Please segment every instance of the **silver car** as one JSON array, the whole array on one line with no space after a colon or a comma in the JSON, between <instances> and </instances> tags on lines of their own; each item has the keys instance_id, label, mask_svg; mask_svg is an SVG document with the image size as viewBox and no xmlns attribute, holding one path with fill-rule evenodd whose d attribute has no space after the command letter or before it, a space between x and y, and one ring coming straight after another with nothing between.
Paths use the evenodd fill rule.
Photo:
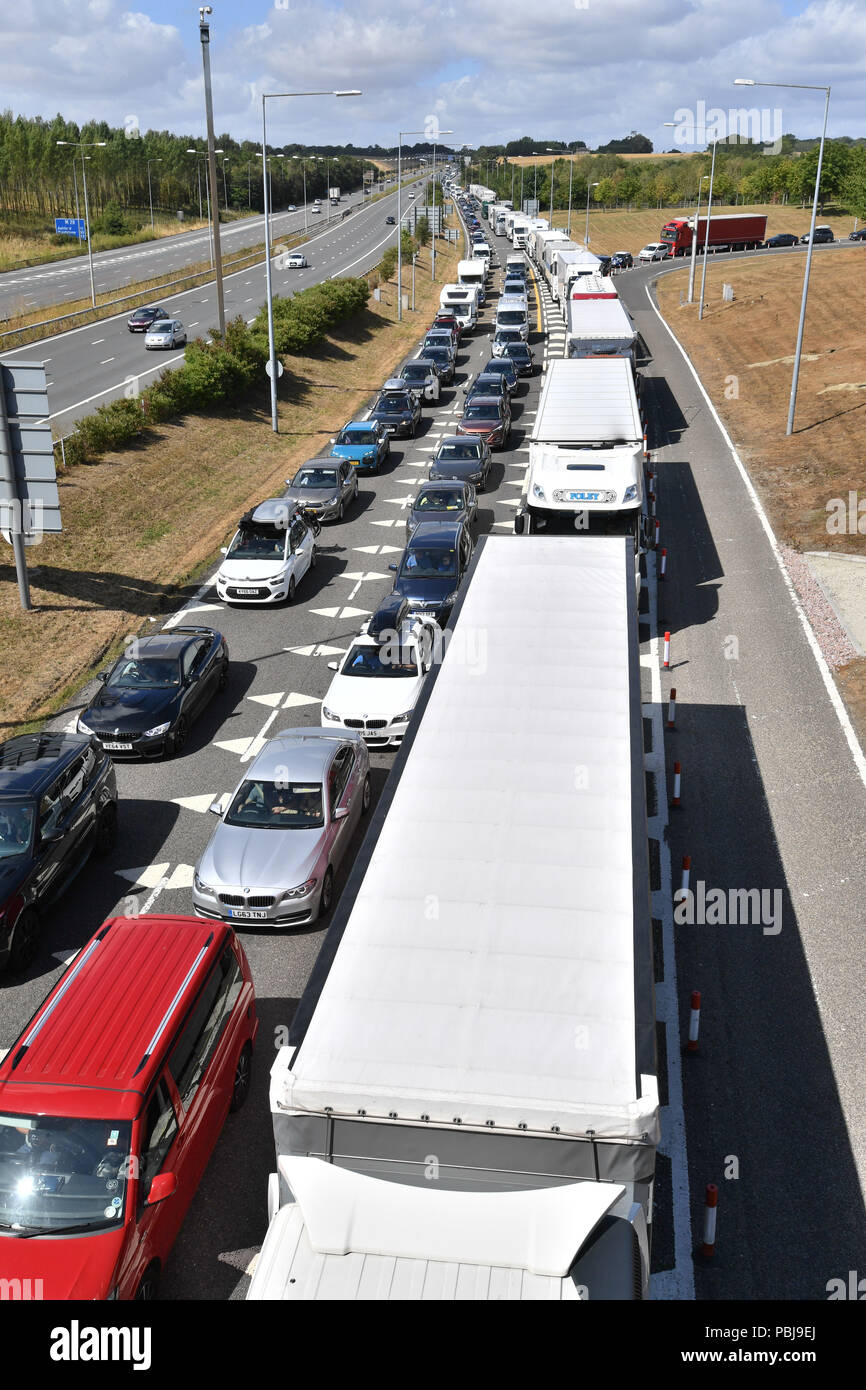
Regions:
<instances>
[{"instance_id":1,"label":"silver car","mask_svg":"<svg viewBox=\"0 0 866 1390\"><path fill-rule=\"evenodd\" d=\"M321 520L333 520L342 521L345 511L358 497L358 482L357 471L351 462L334 458L317 458L304 463L291 480L287 479L285 499L313 513Z\"/></svg>"},{"instance_id":2,"label":"silver car","mask_svg":"<svg viewBox=\"0 0 866 1390\"><path fill-rule=\"evenodd\" d=\"M209 918L264 921L278 927L305 926L329 911L333 903L335 872L347 849L360 817L370 808L369 754L360 734L353 730L335 732L310 727L287 729L270 739L248 768L226 807L215 801L209 809L221 818L194 871L193 901L196 914Z\"/></svg>"},{"instance_id":3,"label":"silver car","mask_svg":"<svg viewBox=\"0 0 866 1390\"><path fill-rule=\"evenodd\" d=\"M162 319L154 322L147 330L145 334L145 349L169 348L185 345L187 341L186 331L181 321L176 319Z\"/></svg>"}]
</instances>

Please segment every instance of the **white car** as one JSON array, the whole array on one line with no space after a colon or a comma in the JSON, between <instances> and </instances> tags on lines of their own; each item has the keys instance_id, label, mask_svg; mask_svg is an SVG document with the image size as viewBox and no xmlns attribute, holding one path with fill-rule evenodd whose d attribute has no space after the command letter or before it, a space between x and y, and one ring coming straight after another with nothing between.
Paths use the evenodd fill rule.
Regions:
<instances>
[{"instance_id":1,"label":"white car","mask_svg":"<svg viewBox=\"0 0 866 1390\"><path fill-rule=\"evenodd\" d=\"M320 214L322 209L319 204L314 204L310 210L311 214Z\"/></svg>"},{"instance_id":2,"label":"white car","mask_svg":"<svg viewBox=\"0 0 866 1390\"><path fill-rule=\"evenodd\" d=\"M642 262L653 262L668 258L669 248L667 243L648 243L639 253L637 259Z\"/></svg>"},{"instance_id":3,"label":"white car","mask_svg":"<svg viewBox=\"0 0 866 1390\"><path fill-rule=\"evenodd\" d=\"M156 320L145 333L145 349L172 348L185 345L187 341L186 331L181 321L174 319Z\"/></svg>"},{"instance_id":4,"label":"white car","mask_svg":"<svg viewBox=\"0 0 866 1390\"><path fill-rule=\"evenodd\" d=\"M290 204L288 207L287 211L290 212L296 212L297 208L295 204Z\"/></svg>"},{"instance_id":5,"label":"white car","mask_svg":"<svg viewBox=\"0 0 866 1390\"><path fill-rule=\"evenodd\" d=\"M228 547L223 548L223 559L216 577L217 597L228 604L292 602L298 582L316 565L317 555L313 532L297 511L295 501L272 497L245 515Z\"/></svg>"},{"instance_id":6,"label":"white car","mask_svg":"<svg viewBox=\"0 0 866 1390\"><path fill-rule=\"evenodd\" d=\"M321 713L322 727L333 731L358 730L368 747L397 747L402 741L435 655L434 634L438 631L435 624L404 620L399 627L378 627L376 636L364 630L352 643L342 662L331 662L328 667L336 673L324 698ZM379 612L384 615L387 604Z\"/></svg>"},{"instance_id":7,"label":"white car","mask_svg":"<svg viewBox=\"0 0 866 1390\"><path fill-rule=\"evenodd\" d=\"M308 268L308 262L305 256L299 252L292 252L287 255L284 262L285 268Z\"/></svg>"}]
</instances>

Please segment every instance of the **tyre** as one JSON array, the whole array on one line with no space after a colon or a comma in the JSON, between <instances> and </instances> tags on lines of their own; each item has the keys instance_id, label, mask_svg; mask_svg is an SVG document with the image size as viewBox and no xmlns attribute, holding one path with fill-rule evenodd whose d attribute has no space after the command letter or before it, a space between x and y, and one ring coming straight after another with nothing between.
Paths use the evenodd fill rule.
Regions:
<instances>
[{"instance_id":1,"label":"tyre","mask_svg":"<svg viewBox=\"0 0 866 1390\"><path fill-rule=\"evenodd\" d=\"M342 522L344 517L344 510L345 510L343 501L341 500L338 511L337 518L338 522ZM312 567L312 560L311 565Z\"/></svg>"},{"instance_id":2,"label":"tyre","mask_svg":"<svg viewBox=\"0 0 866 1390\"><path fill-rule=\"evenodd\" d=\"M188 721L186 716L181 715L171 738L171 743L170 756L177 756L182 752L187 740L188 734Z\"/></svg>"},{"instance_id":3,"label":"tyre","mask_svg":"<svg viewBox=\"0 0 866 1390\"><path fill-rule=\"evenodd\" d=\"M9 967L14 972L20 972L27 968L36 956L39 944L40 926L39 916L35 908L29 906L21 912L16 922L13 940L9 958Z\"/></svg>"},{"instance_id":4,"label":"tyre","mask_svg":"<svg viewBox=\"0 0 866 1390\"><path fill-rule=\"evenodd\" d=\"M294 600L295 594L295 588L296 588L294 576L290 577L287 593L287 602L290 603ZM312 566L312 559L311 561L311 568Z\"/></svg>"},{"instance_id":5,"label":"tyre","mask_svg":"<svg viewBox=\"0 0 866 1390\"><path fill-rule=\"evenodd\" d=\"M327 869L323 880L319 906L319 916L325 916L329 913L333 903L333 871L330 865Z\"/></svg>"},{"instance_id":6,"label":"tyre","mask_svg":"<svg viewBox=\"0 0 866 1390\"><path fill-rule=\"evenodd\" d=\"M233 1085L232 1094L229 1110L232 1114L241 1109L249 1094L251 1084L252 1050L251 1044L247 1042L244 1046L239 1056Z\"/></svg>"},{"instance_id":7,"label":"tyre","mask_svg":"<svg viewBox=\"0 0 866 1390\"><path fill-rule=\"evenodd\" d=\"M228 683L228 675L229 673L228 662L225 662L222 668L219 676L217 688L219 692L223 692L226 688Z\"/></svg>"},{"instance_id":8,"label":"tyre","mask_svg":"<svg viewBox=\"0 0 866 1390\"><path fill-rule=\"evenodd\" d=\"M368 814L370 808L372 795L371 790L369 777L366 777L364 783L362 791L361 808L361 814L364 815Z\"/></svg>"},{"instance_id":9,"label":"tyre","mask_svg":"<svg viewBox=\"0 0 866 1390\"><path fill-rule=\"evenodd\" d=\"M115 802L109 801L99 814L96 824L94 848L94 852L101 857L107 856L114 847L116 841L117 827L117 812Z\"/></svg>"},{"instance_id":10,"label":"tyre","mask_svg":"<svg viewBox=\"0 0 866 1390\"><path fill-rule=\"evenodd\" d=\"M314 545L311 551L310 564L309 568L312 570L316 568L318 557L317 547Z\"/></svg>"},{"instance_id":11,"label":"tyre","mask_svg":"<svg viewBox=\"0 0 866 1390\"><path fill-rule=\"evenodd\" d=\"M154 1301L158 1298L159 1276L159 1264L153 1263L146 1270L135 1293L134 1301Z\"/></svg>"}]
</instances>

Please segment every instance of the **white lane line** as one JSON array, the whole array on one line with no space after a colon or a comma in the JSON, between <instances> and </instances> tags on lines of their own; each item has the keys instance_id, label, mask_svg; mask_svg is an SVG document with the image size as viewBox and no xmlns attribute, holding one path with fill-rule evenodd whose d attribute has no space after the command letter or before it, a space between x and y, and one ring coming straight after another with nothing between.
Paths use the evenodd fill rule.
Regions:
<instances>
[{"instance_id":1,"label":"white lane line","mask_svg":"<svg viewBox=\"0 0 866 1390\"><path fill-rule=\"evenodd\" d=\"M97 345L107 340L105 338L101 338L97 340L92 340L91 345Z\"/></svg>"},{"instance_id":2,"label":"white lane line","mask_svg":"<svg viewBox=\"0 0 866 1390\"><path fill-rule=\"evenodd\" d=\"M105 359L100 362L100 365L106 365L115 360L114 356L109 358L110 359Z\"/></svg>"}]
</instances>

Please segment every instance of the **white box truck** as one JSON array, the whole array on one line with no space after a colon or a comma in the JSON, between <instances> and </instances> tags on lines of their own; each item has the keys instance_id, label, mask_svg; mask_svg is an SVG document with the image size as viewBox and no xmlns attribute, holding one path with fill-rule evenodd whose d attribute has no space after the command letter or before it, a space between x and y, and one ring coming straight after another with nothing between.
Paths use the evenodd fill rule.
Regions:
<instances>
[{"instance_id":1,"label":"white box truck","mask_svg":"<svg viewBox=\"0 0 866 1390\"><path fill-rule=\"evenodd\" d=\"M479 290L479 297L481 305L486 301L485 288L488 272L486 259L475 257L471 259L458 261L457 274L459 284L474 286Z\"/></svg>"},{"instance_id":2,"label":"white box truck","mask_svg":"<svg viewBox=\"0 0 866 1390\"><path fill-rule=\"evenodd\" d=\"M515 519L515 532L525 535L545 526L566 524L581 533L630 536L637 554L646 546L647 522L643 513L644 489L645 428L632 363L626 356L554 360L549 362L529 443L529 459L524 488Z\"/></svg>"},{"instance_id":3,"label":"white box truck","mask_svg":"<svg viewBox=\"0 0 866 1390\"><path fill-rule=\"evenodd\" d=\"M552 261L552 279L551 288L564 317L572 283L576 279L589 275L599 275L601 264L600 259L584 249L572 251L567 249L557 249Z\"/></svg>"},{"instance_id":4,"label":"white box truck","mask_svg":"<svg viewBox=\"0 0 866 1390\"><path fill-rule=\"evenodd\" d=\"M268 1186L268 1230L247 1297L252 1300L636 1300L648 1294L653 1183L659 1131L650 896L636 599L630 542L623 537L483 537L452 615L444 659L433 667L283 1047L273 1063L269 1093L277 1162Z\"/></svg>"},{"instance_id":5,"label":"white box truck","mask_svg":"<svg viewBox=\"0 0 866 1390\"><path fill-rule=\"evenodd\" d=\"M634 322L620 299L601 288L594 292L596 286L603 287L606 280L587 277L574 283L567 305L566 330L566 358L603 357L626 357L633 364L637 332Z\"/></svg>"},{"instance_id":6,"label":"white box truck","mask_svg":"<svg viewBox=\"0 0 866 1390\"><path fill-rule=\"evenodd\" d=\"M440 293L440 309L446 308L458 318L463 326L464 332L471 330L476 326L478 314L478 292L476 287L453 283L444 285Z\"/></svg>"},{"instance_id":7,"label":"white box truck","mask_svg":"<svg viewBox=\"0 0 866 1390\"><path fill-rule=\"evenodd\" d=\"M531 228L530 219L524 215L518 215L512 220L510 236L513 246L517 249L525 249L528 235Z\"/></svg>"}]
</instances>

